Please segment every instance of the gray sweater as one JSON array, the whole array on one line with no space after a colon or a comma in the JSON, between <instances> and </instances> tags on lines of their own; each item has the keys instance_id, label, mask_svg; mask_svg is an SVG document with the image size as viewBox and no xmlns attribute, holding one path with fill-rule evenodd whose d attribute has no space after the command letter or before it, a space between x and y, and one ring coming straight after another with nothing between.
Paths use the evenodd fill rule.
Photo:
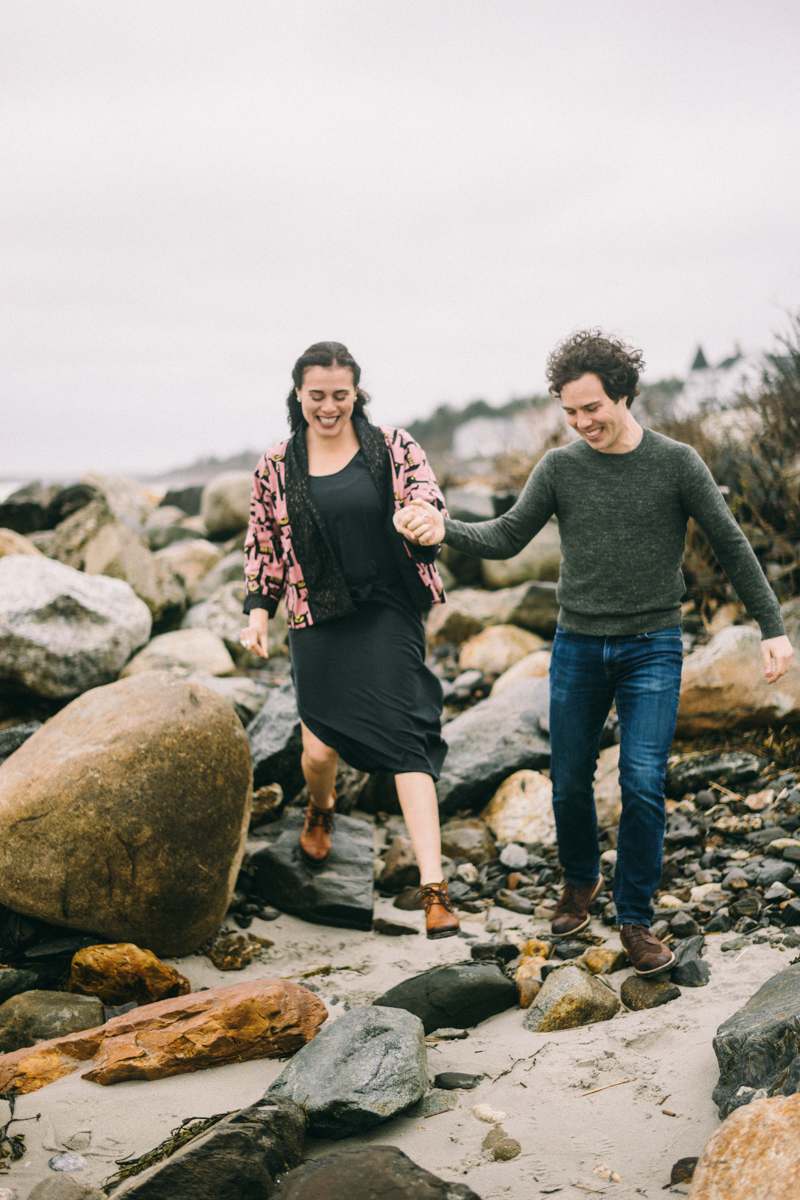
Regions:
<instances>
[{"instance_id":1,"label":"gray sweater","mask_svg":"<svg viewBox=\"0 0 800 1200\"><path fill-rule=\"evenodd\" d=\"M445 519L445 542L456 549L481 558L506 559L520 552L553 515L557 516L562 548L562 562L557 594L560 606L559 623L565 630L590 635L632 635L666 629L681 624L680 606L685 589L681 568L689 516L697 521L749 614L759 623L764 639L785 633L778 601L704 462L693 448L646 429L637 448L625 454L607 454L593 449L582 440L547 452L532 472L519 499L510 511L495 520L472 524Z\"/></svg>"}]
</instances>

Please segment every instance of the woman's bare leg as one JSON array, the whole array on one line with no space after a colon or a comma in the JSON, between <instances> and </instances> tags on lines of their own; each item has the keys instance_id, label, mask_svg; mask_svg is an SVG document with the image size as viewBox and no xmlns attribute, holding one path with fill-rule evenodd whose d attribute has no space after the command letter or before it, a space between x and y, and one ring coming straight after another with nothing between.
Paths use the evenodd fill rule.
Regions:
<instances>
[{"instance_id":1,"label":"woman's bare leg","mask_svg":"<svg viewBox=\"0 0 800 1200\"><path fill-rule=\"evenodd\" d=\"M338 763L338 752L318 739L301 721L302 742L303 746L301 765L311 798L317 807L323 809L332 807L334 803L333 791Z\"/></svg>"},{"instance_id":2,"label":"woman's bare leg","mask_svg":"<svg viewBox=\"0 0 800 1200\"><path fill-rule=\"evenodd\" d=\"M442 881L441 842L438 805L434 782L430 775L418 771L395 775L398 795L412 845L420 870L421 885Z\"/></svg>"}]
</instances>

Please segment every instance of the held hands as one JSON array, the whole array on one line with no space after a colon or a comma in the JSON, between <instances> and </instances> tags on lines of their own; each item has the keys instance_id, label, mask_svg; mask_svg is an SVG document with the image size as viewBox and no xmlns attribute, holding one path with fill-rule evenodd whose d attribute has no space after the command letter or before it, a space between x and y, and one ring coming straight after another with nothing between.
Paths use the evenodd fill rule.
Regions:
<instances>
[{"instance_id":1,"label":"held hands","mask_svg":"<svg viewBox=\"0 0 800 1200\"><path fill-rule=\"evenodd\" d=\"M249 626L242 631L239 638L240 642L248 651L265 659L269 658L268 645L268 624L269 618L266 609L259 609L252 610L249 616Z\"/></svg>"},{"instance_id":2,"label":"held hands","mask_svg":"<svg viewBox=\"0 0 800 1200\"><path fill-rule=\"evenodd\" d=\"M791 668L793 656L793 649L788 637L784 636L763 640L761 646L765 677L768 683L774 683Z\"/></svg>"},{"instance_id":3,"label":"held hands","mask_svg":"<svg viewBox=\"0 0 800 1200\"><path fill-rule=\"evenodd\" d=\"M408 541L424 546L438 545L444 541L445 533L444 520L440 511L429 503L421 500L414 500L405 507L395 512L393 519L395 527Z\"/></svg>"}]
</instances>

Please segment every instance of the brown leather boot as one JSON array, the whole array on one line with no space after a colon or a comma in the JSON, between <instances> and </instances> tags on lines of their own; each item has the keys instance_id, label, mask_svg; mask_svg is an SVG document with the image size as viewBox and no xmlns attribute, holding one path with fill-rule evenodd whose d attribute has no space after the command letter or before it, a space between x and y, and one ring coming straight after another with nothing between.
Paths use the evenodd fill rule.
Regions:
<instances>
[{"instance_id":1,"label":"brown leather boot","mask_svg":"<svg viewBox=\"0 0 800 1200\"><path fill-rule=\"evenodd\" d=\"M320 867L327 861L331 850L331 832L334 823L335 805L325 809L320 808L311 800L308 806L304 825L299 841L301 852L310 866Z\"/></svg>"},{"instance_id":2,"label":"brown leather boot","mask_svg":"<svg viewBox=\"0 0 800 1200\"><path fill-rule=\"evenodd\" d=\"M442 880L440 883L421 886L417 894L426 914L426 931L428 939L437 939L457 935L460 929L460 924L449 896L446 881Z\"/></svg>"},{"instance_id":3,"label":"brown leather boot","mask_svg":"<svg viewBox=\"0 0 800 1200\"><path fill-rule=\"evenodd\" d=\"M587 927L590 921L589 906L602 890L603 880L599 879L595 884L583 887L566 884L556 908L551 925L552 937L561 938L578 933Z\"/></svg>"},{"instance_id":4,"label":"brown leather boot","mask_svg":"<svg viewBox=\"0 0 800 1200\"><path fill-rule=\"evenodd\" d=\"M628 956L637 975L648 976L657 974L670 968L677 960L670 949L653 936L647 926L636 924L623 924L620 929L620 936L623 948Z\"/></svg>"}]
</instances>

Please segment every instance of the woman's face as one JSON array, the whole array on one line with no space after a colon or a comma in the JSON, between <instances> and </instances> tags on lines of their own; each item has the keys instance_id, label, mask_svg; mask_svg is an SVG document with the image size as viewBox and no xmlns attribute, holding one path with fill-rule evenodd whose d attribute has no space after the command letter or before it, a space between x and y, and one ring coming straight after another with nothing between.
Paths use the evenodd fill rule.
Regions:
<instances>
[{"instance_id":1,"label":"woman's face","mask_svg":"<svg viewBox=\"0 0 800 1200\"><path fill-rule=\"evenodd\" d=\"M296 389L304 416L314 434L327 439L335 438L348 426L357 396L352 371L349 367L331 366L332 367L312 366L305 369L301 388Z\"/></svg>"}]
</instances>

